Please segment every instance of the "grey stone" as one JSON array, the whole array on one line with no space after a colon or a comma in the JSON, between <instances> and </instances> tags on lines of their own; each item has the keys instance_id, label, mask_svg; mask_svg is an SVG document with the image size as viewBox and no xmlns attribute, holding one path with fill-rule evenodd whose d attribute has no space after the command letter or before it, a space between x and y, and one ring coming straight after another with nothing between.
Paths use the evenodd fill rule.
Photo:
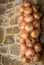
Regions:
<instances>
[{"instance_id":1,"label":"grey stone","mask_svg":"<svg viewBox=\"0 0 44 65\"><path fill-rule=\"evenodd\" d=\"M0 53L7 53L8 49L7 47L1 46L0 47Z\"/></svg>"},{"instance_id":2,"label":"grey stone","mask_svg":"<svg viewBox=\"0 0 44 65\"><path fill-rule=\"evenodd\" d=\"M14 1L16 0L9 0L9 2Z\"/></svg>"},{"instance_id":3,"label":"grey stone","mask_svg":"<svg viewBox=\"0 0 44 65\"><path fill-rule=\"evenodd\" d=\"M2 6L0 6L0 15L5 13L6 9L6 7Z\"/></svg>"},{"instance_id":4,"label":"grey stone","mask_svg":"<svg viewBox=\"0 0 44 65\"><path fill-rule=\"evenodd\" d=\"M8 3L9 0L0 0L0 3Z\"/></svg>"},{"instance_id":5,"label":"grey stone","mask_svg":"<svg viewBox=\"0 0 44 65\"><path fill-rule=\"evenodd\" d=\"M19 45L15 44L10 47L11 54L18 56L19 54Z\"/></svg>"},{"instance_id":6,"label":"grey stone","mask_svg":"<svg viewBox=\"0 0 44 65\"><path fill-rule=\"evenodd\" d=\"M4 39L4 32L2 28L0 28L0 46L3 41Z\"/></svg>"},{"instance_id":7,"label":"grey stone","mask_svg":"<svg viewBox=\"0 0 44 65\"><path fill-rule=\"evenodd\" d=\"M8 10L14 7L13 4L15 3L9 3L8 5L7 3L7 8Z\"/></svg>"},{"instance_id":8,"label":"grey stone","mask_svg":"<svg viewBox=\"0 0 44 65\"><path fill-rule=\"evenodd\" d=\"M12 65L25 65L23 63L18 60L13 60L11 64Z\"/></svg>"},{"instance_id":9,"label":"grey stone","mask_svg":"<svg viewBox=\"0 0 44 65\"><path fill-rule=\"evenodd\" d=\"M7 35L9 36L6 36L4 44L11 44L16 43L14 41L14 37L11 35Z\"/></svg>"},{"instance_id":10,"label":"grey stone","mask_svg":"<svg viewBox=\"0 0 44 65\"><path fill-rule=\"evenodd\" d=\"M3 20L0 18L0 25L2 25Z\"/></svg>"},{"instance_id":11,"label":"grey stone","mask_svg":"<svg viewBox=\"0 0 44 65\"><path fill-rule=\"evenodd\" d=\"M9 56L5 57L4 55L2 58L2 61L3 65L11 65L12 60L11 60Z\"/></svg>"},{"instance_id":12,"label":"grey stone","mask_svg":"<svg viewBox=\"0 0 44 65\"><path fill-rule=\"evenodd\" d=\"M0 64L2 60L2 55L0 53Z\"/></svg>"}]
</instances>

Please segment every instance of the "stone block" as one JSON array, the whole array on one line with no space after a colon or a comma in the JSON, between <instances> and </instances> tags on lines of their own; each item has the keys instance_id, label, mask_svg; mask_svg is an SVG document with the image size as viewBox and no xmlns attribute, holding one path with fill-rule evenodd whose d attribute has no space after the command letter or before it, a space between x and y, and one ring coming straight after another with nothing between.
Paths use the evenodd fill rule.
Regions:
<instances>
[{"instance_id":1,"label":"stone block","mask_svg":"<svg viewBox=\"0 0 44 65\"><path fill-rule=\"evenodd\" d=\"M2 61L2 55L0 53L0 64Z\"/></svg>"},{"instance_id":2,"label":"stone block","mask_svg":"<svg viewBox=\"0 0 44 65\"><path fill-rule=\"evenodd\" d=\"M7 11L6 13L8 16L9 17L13 16L15 13L15 9L14 8L12 9Z\"/></svg>"},{"instance_id":3,"label":"stone block","mask_svg":"<svg viewBox=\"0 0 44 65\"><path fill-rule=\"evenodd\" d=\"M11 17L10 18L10 25L13 25L18 24L17 17L15 17L15 15Z\"/></svg>"},{"instance_id":4,"label":"stone block","mask_svg":"<svg viewBox=\"0 0 44 65\"><path fill-rule=\"evenodd\" d=\"M7 47L1 46L0 47L0 53L7 53L8 49Z\"/></svg>"},{"instance_id":5,"label":"stone block","mask_svg":"<svg viewBox=\"0 0 44 65\"><path fill-rule=\"evenodd\" d=\"M1 19L0 17L0 25L2 25L3 21L2 17Z\"/></svg>"},{"instance_id":6,"label":"stone block","mask_svg":"<svg viewBox=\"0 0 44 65\"><path fill-rule=\"evenodd\" d=\"M2 59L2 61L3 65L11 65L12 60L11 60L9 56L5 56L7 57L3 56Z\"/></svg>"},{"instance_id":7,"label":"stone block","mask_svg":"<svg viewBox=\"0 0 44 65\"><path fill-rule=\"evenodd\" d=\"M16 1L14 0L9 0L9 2Z\"/></svg>"},{"instance_id":8,"label":"stone block","mask_svg":"<svg viewBox=\"0 0 44 65\"><path fill-rule=\"evenodd\" d=\"M11 56L5 56L7 57L3 56L2 59L2 61L3 65L24 65L22 62L16 59L13 60L9 57Z\"/></svg>"},{"instance_id":9,"label":"stone block","mask_svg":"<svg viewBox=\"0 0 44 65\"><path fill-rule=\"evenodd\" d=\"M20 10L21 4L20 6L19 4L15 6L15 13L18 14L19 12L19 8Z\"/></svg>"},{"instance_id":10,"label":"stone block","mask_svg":"<svg viewBox=\"0 0 44 65\"><path fill-rule=\"evenodd\" d=\"M19 31L19 27L15 27L14 26L13 31L15 34L19 33L20 29Z\"/></svg>"},{"instance_id":11,"label":"stone block","mask_svg":"<svg viewBox=\"0 0 44 65\"><path fill-rule=\"evenodd\" d=\"M14 38L12 35L9 35L5 37L5 41L4 44L11 44L15 43Z\"/></svg>"},{"instance_id":12,"label":"stone block","mask_svg":"<svg viewBox=\"0 0 44 65\"><path fill-rule=\"evenodd\" d=\"M2 17L3 23L2 21L2 26L7 27L10 25L9 22L9 20L7 16L3 16L5 17Z\"/></svg>"},{"instance_id":13,"label":"stone block","mask_svg":"<svg viewBox=\"0 0 44 65\"><path fill-rule=\"evenodd\" d=\"M11 54L12 54L16 56L20 55L19 54L19 47L20 49L19 45L15 44L11 46L10 49Z\"/></svg>"},{"instance_id":14,"label":"stone block","mask_svg":"<svg viewBox=\"0 0 44 65\"><path fill-rule=\"evenodd\" d=\"M17 60L13 60L11 64L12 65L24 65L21 61Z\"/></svg>"},{"instance_id":15,"label":"stone block","mask_svg":"<svg viewBox=\"0 0 44 65\"><path fill-rule=\"evenodd\" d=\"M16 43L19 44L20 39L20 35L18 35L20 34L16 35L15 40L16 38Z\"/></svg>"},{"instance_id":16,"label":"stone block","mask_svg":"<svg viewBox=\"0 0 44 65\"><path fill-rule=\"evenodd\" d=\"M4 31L1 27L0 30L0 46L3 41L4 39Z\"/></svg>"},{"instance_id":17,"label":"stone block","mask_svg":"<svg viewBox=\"0 0 44 65\"><path fill-rule=\"evenodd\" d=\"M13 6L14 3L8 3L7 5L7 9L10 9L14 7L14 4Z\"/></svg>"},{"instance_id":18,"label":"stone block","mask_svg":"<svg viewBox=\"0 0 44 65\"><path fill-rule=\"evenodd\" d=\"M7 28L6 31L7 34L15 34L19 33L19 28L17 27L12 28L14 29L10 28Z\"/></svg>"},{"instance_id":19,"label":"stone block","mask_svg":"<svg viewBox=\"0 0 44 65\"><path fill-rule=\"evenodd\" d=\"M0 5L0 15L4 14L6 11L6 7L2 5Z\"/></svg>"},{"instance_id":20,"label":"stone block","mask_svg":"<svg viewBox=\"0 0 44 65\"><path fill-rule=\"evenodd\" d=\"M7 16L0 16L0 25L3 26L8 26L9 24L9 22Z\"/></svg>"},{"instance_id":21,"label":"stone block","mask_svg":"<svg viewBox=\"0 0 44 65\"><path fill-rule=\"evenodd\" d=\"M8 3L10 1L8 0L0 0L0 3Z\"/></svg>"},{"instance_id":22,"label":"stone block","mask_svg":"<svg viewBox=\"0 0 44 65\"><path fill-rule=\"evenodd\" d=\"M2 65L1 63L0 65Z\"/></svg>"}]
</instances>

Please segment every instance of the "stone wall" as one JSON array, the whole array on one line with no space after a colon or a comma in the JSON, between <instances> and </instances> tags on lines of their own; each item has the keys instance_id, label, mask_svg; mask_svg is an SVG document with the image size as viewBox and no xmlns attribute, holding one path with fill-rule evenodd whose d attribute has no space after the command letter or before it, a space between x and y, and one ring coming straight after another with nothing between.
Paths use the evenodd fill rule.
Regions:
<instances>
[{"instance_id":1,"label":"stone wall","mask_svg":"<svg viewBox=\"0 0 44 65\"><path fill-rule=\"evenodd\" d=\"M19 38L21 37L19 36L19 23L18 23L18 20L17 18L19 13L19 9L20 7L25 1L27 1L27 0L0 0L0 65L23 65L22 62L20 61L20 53L19 53L19 49L21 48L19 47ZM40 1L41 4L42 4L42 9L41 10L43 10L44 7L44 3L42 2L42 0L37 0L37 1L35 0L36 1L32 0L32 3L34 1L35 4L37 1ZM44 42L44 36L43 35L44 35L44 23L42 23L43 26L42 27L43 27L43 34L41 36L42 37L41 42ZM40 65L41 64L42 65L42 62L38 63L37 65ZM35 63L32 64L31 62L30 64L27 65L35 65ZM38 2L39 3L39 2ZM43 4L42 3L43 3Z\"/></svg>"}]
</instances>

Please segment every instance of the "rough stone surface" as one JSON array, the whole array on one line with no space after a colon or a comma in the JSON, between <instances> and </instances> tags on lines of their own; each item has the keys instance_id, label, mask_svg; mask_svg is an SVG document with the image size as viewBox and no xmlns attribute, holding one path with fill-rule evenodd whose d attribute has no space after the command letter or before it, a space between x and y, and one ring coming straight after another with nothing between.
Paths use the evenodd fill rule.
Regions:
<instances>
[{"instance_id":1,"label":"rough stone surface","mask_svg":"<svg viewBox=\"0 0 44 65\"><path fill-rule=\"evenodd\" d=\"M3 42L4 38L4 32L2 28L0 28L0 44Z\"/></svg>"},{"instance_id":2,"label":"rough stone surface","mask_svg":"<svg viewBox=\"0 0 44 65\"><path fill-rule=\"evenodd\" d=\"M0 15L5 13L6 9L6 7L5 6L1 6L0 4Z\"/></svg>"},{"instance_id":3,"label":"rough stone surface","mask_svg":"<svg viewBox=\"0 0 44 65\"><path fill-rule=\"evenodd\" d=\"M5 41L4 44L12 44L16 42L14 42L14 38L11 34L11 36L9 35L5 37Z\"/></svg>"},{"instance_id":4,"label":"rough stone surface","mask_svg":"<svg viewBox=\"0 0 44 65\"><path fill-rule=\"evenodd\" d=\"M19 54L19 45L15 44L10 47L11 54L18 56Z\"/></svg>"},{"instance_id":5,"label":"rough stone surface","mask_svg":"<svg viewBox=\"0 0 44 65\"><path fill-rule=\"evenodd\" d=\"M17 17L15 17L15 15L11 17L10 20L10 25L13 25L18 24Z\"/></svg>"},{"instance_id":6,"label":"rough stone surface","mask_svg":"<svg viewBox=\"0 0 44 65\"><path fill-rule=\"evenodd\" d=\"M13 27L15 28L9 28L6 30L7 34L15 34L19 33L19 28L17 27Z\"/></svg>"},{"instance_id":7,"label":"rough stone surface","mask_svg":"<svg viewBox=\"0 0 44 65\"><path fill-rule=\"evenodd\" d=\"M0 47L0 53L7 53L8 49L7 47L1 46Z\"/></svg>"},{"instance_id":8,"label":"rough stone surface","mask_svg":"<svg viewBox=\"0 0 44 65\"><path fill-rule=\"evenodd\" d=\"M23 63L17 60L14 60L11 65L23 65Z\"/></svg>"},{"instance_id":9,"label":"rough stone surface","mask_svg":"<svg viewBox=\"0 0 44 65\"><path fill-rule=\"evenodd\" d=\"M23 65L22 62L19 61L15 59L13 60L8 56L6 57L2 57L2 61L3 65Z\"/></svg>"},{"instance_id":10,"label":"rough stone surface","mask_svg":"<svg viewBox=\"0 0 44 65\"><path fill-rule=\"evenodd\" d=\"M8 57L4 57L3 55L2 60L3 65L11 65L12 60L7 56Z\"/></svg>"},{"instance_id":11,"label":"rough stone surface","mask_svg":"<svg viewBox=\"0 0 44 65\"><path fill-rule=\"evenodd\" d=\"M1 53L0 55L0 64L2 60L2 58Z\"/></svg>"}]
</instances>

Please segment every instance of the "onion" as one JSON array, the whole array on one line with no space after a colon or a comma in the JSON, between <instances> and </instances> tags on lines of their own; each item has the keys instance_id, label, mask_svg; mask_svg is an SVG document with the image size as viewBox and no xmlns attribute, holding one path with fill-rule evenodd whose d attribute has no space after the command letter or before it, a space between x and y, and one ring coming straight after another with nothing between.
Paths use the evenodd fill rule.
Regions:
<instances>
[{"instance_id":1,"label":"onion","mask_svg":"<svg viewBox=\"0 0 44 65\"><path fill-rule=\"evenodd\" d=\"M33 12L37 12L39 8L38 5L37 6L36 4L32 6L33 10Z\"/></svg>"},{"instance_id":2,"label":"onion","mask_svg":"<svg viewBox=\"0 0 44 65\"><path fill-rule=\"evenodd\" d=\"M20 9L20 12L24 12L25 7L23 5Z\"/></svg>"},{"instance_id":3,"label":"onion","mask_svg":"<svg viewBox=\"0 0 44 65\"><path fill-rule=\"evenodd\" d=\"M26 9L25 7L24 13L29 15L30 13L31 15L33 11L31 7L27 7Z\"/></svg>"},{"instance_id":4,"label":"onion","mask_svg":"<svg viewBox=\"0 0 44 65\"><path fill-rule=\"evenodd\" d=\"M27 16L26 17L25 15L24 20L29 23L32 22L33 22L33 16L31 15Z\"/></svg>"},{"instance_id":5,"label":"onion","mask_svg":"<svg viewBox=\"0 0 44 65\"><path fill-rule=\"evenodd\" d=\"M33 15L35 19L39 20L41 17L42 16L41 13L37 12L36 11Z\"/></svg>"},{"instance_id":6,"label":"onion","mask_svg":"<svg viewBox=\"0 0 44 65\"><path fill-rule=\"evenodd\" d=\"M23 64L24 62L25 64L30 62L30 59L26 57L23 57L22 60Z\"/></svg>"},{"instance_id":7,"label":"onion","mask_svg":"<svg viewBox=\"0 0 44 65\"><path fill-rule=\"evenodd\" d=\"M29 23L31 24L29 24L25 26L25 30L28 32L31 32L34 28L33 24Z\"/></svg>"},{"instance_id":8,"label":"onion","mask_svg":"<svg viewBox=\"0 0 44 65\"><path fill-rule=\"evenodd\" d=\"M30 57L31 57L35 56L35 52L34 49L30 48L26 50L25 55L25 56L29 58Z\"/></svg>"},{"instance_id":9,"label":"onion","mask_svg":"<svg viewBox=\"0 0 44 65\"><path fill-rule=\"evenodd\" d=\"M37 54L33 57L32 62L39 62L41 59L41 55L39 53Z\"/></svg>"},{"instance_id":10,"label":"onion","mask_svg":"<svg viewBox=\"0 0 44 65\"><path fill-rule=\"evenodd\" d=\"M34 29L30 34L32 38L36 39L37 37L38 39L39 33L38 31Z\"/></svg>"},{"instance_id":11,"label":"onion","mask_svg":"<svg viewBox=\"0 0 44 65\"><path fill-rule=\"evenodd\" d=\"M34 48L36 52L41 52L42 51L42 47L40 43L36 43Z\"/></svg>"}]
</instances>

